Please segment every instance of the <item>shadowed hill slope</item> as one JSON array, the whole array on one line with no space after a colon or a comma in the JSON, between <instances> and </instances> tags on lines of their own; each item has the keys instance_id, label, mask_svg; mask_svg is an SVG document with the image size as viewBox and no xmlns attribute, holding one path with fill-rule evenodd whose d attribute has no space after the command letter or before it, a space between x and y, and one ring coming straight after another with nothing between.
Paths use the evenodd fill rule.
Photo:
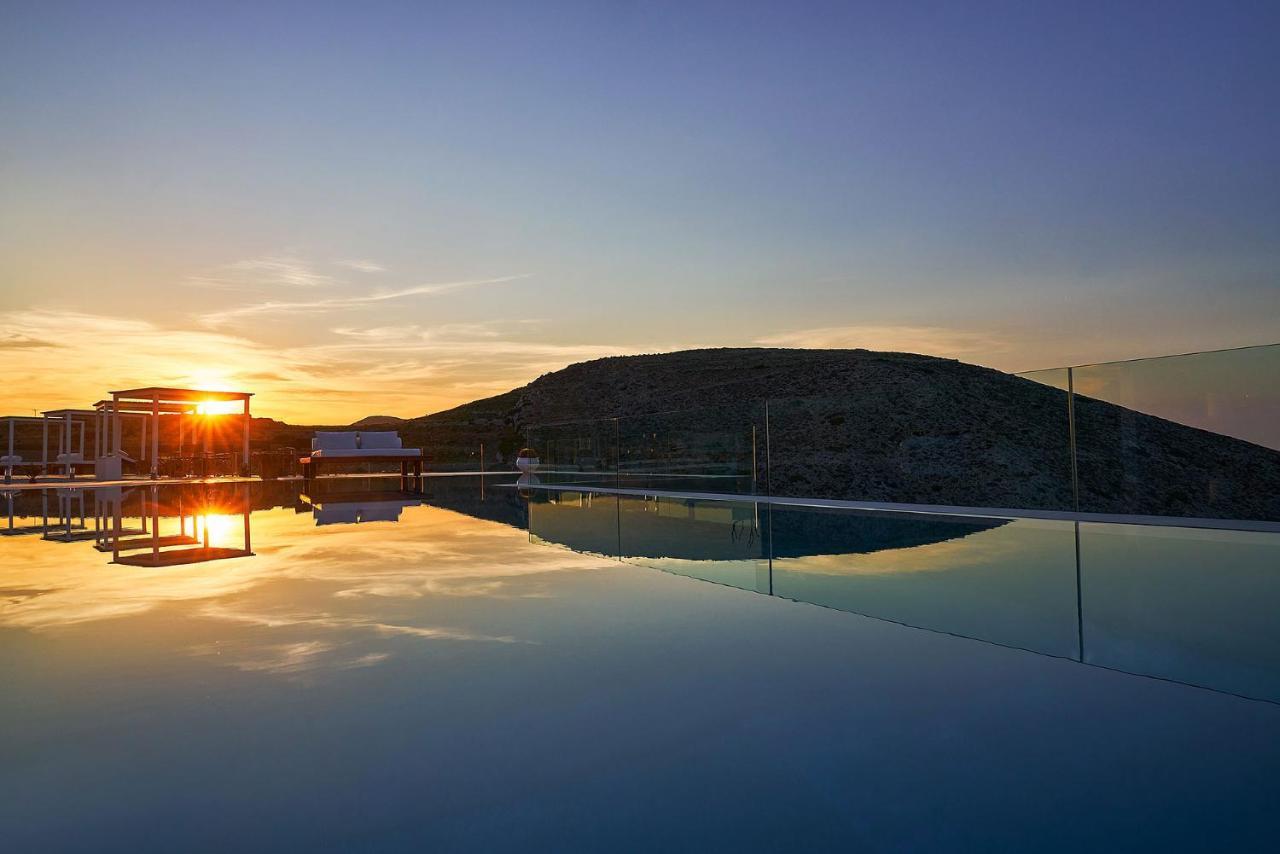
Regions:
<instances>
[{"instance_id":1,"label":"shadowed hill slope","mask_svg":"<svg viewBox=\"0 0 1280 854\"><path fill-rule=\"evenodd\" d=\"M513 391L400 424L408 444L422 445L435 463L474 461L482 440L491 466L499 452L506 461L526 440L526 430L535 425L694 409L673 419L687 435L731 431L760 420L759 400L770 399L771 489L775 494L940 504L1071 509L1073 500L1065 392L988 368L927 356L854 350L748 349L698 350L647 356L613 357L572 365ZM1077 397L1080 503L1081 510L1250 519L1280 519L1280 452L1091 399Z\"/></svg>"}]
</instances>

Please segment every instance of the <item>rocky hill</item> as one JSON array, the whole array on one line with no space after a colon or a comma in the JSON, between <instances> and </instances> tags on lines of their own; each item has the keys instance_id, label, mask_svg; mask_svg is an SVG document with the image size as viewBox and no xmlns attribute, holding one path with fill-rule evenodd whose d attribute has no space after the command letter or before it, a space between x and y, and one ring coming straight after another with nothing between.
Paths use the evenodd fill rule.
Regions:
<instances>
[{"instance_id":1,"label":"rocky hill","mask_svg":"<svg viewBox=\"0 0 1280 854\"><path fill-rule=\"evenodd\" d=\"M513 453L528 442L555 465L611 469L620 453L624 470L653 470L755 475L776 494L938 504L1069 509L1074 505L1065 392L978 365L920 355L850 350L708 349L655 355L607 358L569 366L513 391L399 424L407 444L423 446L435 465L475 463L483 441L487 467L508 466ZM1280 452L1099 401L1076 398L1080 508L1089 511L1280 520ZM765 399L769 399L768 432L772 470L764 470ZM590 425L567 423L615 417L620 424Z\"/></svg>"}]
</instances>

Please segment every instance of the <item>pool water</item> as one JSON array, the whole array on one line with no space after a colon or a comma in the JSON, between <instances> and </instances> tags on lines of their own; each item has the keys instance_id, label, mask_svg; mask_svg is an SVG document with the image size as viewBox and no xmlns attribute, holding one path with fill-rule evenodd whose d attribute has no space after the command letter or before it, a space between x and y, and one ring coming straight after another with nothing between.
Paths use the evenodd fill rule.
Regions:
<instances>
[{"instance_id":1,"label":"pool water","mask_svg":"<svg viewBox=\"0 0 1280 854\"><path fill-rule=\"evenodd\" d=\"M522 497L507 477L429 477L423 497L398 493L394 479L268 484L7 492L0 550L0 831L8 851L862 850L867 851L1272 850L1280 765L1280 541L1275 534L910 516L560 491Z\"/></svg>"}]
</instances>

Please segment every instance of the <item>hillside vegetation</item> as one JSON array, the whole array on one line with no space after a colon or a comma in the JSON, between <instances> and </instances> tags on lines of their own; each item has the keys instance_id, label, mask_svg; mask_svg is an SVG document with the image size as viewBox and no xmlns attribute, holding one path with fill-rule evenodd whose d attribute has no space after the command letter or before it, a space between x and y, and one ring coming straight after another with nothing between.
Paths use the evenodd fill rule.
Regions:
<instances>
[{"instance_id":1,"label":"hillside vegetation","mask_svg":"<svg viewBox=\"0 0 1280 854\"><path fill-rule=\"evenodd\" d=\"M654 355L606 358L573 365L506 393L397 424L408 445L423 446L434 465L477 462L480 442L485 443L486 468L508 467L516 449L539 436L536 426L622 416L624 446L629 424L646 426L631 432L672 458L697 456L698 442L688 436L721 437L706 440L706 452L724 453L723 435L734 436L740 458L752 424L763 425L762 399L769 399L772 470L766 473L774 494L961 505L1071 509L1073 502L1066 396L1061 390L987 368L929 356L856 350L747 349L696 350ZM1098 401L1077 397L1080 505L1083 510L1229 518L1280 519L1280 452ZM639 419L635 416L675 410L685 414Z\"/></svg>"}]
</instances>

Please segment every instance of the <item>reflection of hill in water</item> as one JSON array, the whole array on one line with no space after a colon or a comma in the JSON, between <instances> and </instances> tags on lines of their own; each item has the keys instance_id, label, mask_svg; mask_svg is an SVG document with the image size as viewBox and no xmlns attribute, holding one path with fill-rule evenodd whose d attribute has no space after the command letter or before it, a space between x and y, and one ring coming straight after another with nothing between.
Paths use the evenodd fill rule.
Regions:
<instances>
[{"instance_id":1,"label":"reflection of hill in water","mask_svg":"<svg viewBox=\"0 0 1280 854\"><path fill-rule=\"evenodd\" d=\"M797 509L781 506L773 508L772 523L773 553L776 559L819 555L862 554L928 545L961 538L1008 524L1007 520L944 519L862 513L811 508Z\"/></svg>"},{"instance_id":2,"label":"reflection of hill in water","mask_svg":"<svg viewBox=\"0 0 1280 854\"><path fill-rule=\"evenodd\" d=\"M956 520L830 510L775 507L771 524L765 507L758 519L754 503L623 499L619 509L611 496L597 495L588 503L555 503L539 496L530 506L530 530L541 539L580 551L629 557L695 560L740 560L757 558L770 552L764 538L772 535L775 558L868 553L921 546L957 539L1008 524L1001 520Z\"/></svg>"}]
</instances>

